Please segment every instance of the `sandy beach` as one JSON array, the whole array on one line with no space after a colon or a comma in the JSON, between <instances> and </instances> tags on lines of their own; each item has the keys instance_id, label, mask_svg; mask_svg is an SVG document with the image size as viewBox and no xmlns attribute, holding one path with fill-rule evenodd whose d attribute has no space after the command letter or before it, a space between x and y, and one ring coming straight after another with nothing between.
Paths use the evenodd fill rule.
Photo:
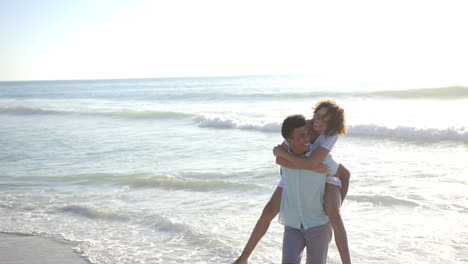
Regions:
<instances>
[{"instance_id":1,"label":"sandy beach","mask_svg":"<svg viewBox=\"0 0 468 264\"><path fill-rule=\"evenodd\" d=\"M69 264L85 264L89 262L73 251L74 244L66 241L61 241L50 238L46 238L35 236L14 234L0 233L0 263L5 264L36 264L43 263L52 264L56 263Z\"/></svg>"}]
</instances>

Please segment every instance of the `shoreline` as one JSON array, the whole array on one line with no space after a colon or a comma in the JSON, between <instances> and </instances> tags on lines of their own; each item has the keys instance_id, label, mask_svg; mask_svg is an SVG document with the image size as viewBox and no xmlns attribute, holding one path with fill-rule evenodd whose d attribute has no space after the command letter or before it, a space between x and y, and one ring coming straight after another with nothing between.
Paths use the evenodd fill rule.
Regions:
<instances>
[{"instance_id":1,"label":"shoreline","mask_svg":"<svg viewBox=\"0 0 468 264\"><path fill-rule=\"evenodd\" d=\"M60 264L89 264L92 263L74 251L73 248L76 244L68 241L26 234L14 233L8 233L0 232L0 263L5 264L37 264L41 263Z\"/></svg>"}]
</instances>

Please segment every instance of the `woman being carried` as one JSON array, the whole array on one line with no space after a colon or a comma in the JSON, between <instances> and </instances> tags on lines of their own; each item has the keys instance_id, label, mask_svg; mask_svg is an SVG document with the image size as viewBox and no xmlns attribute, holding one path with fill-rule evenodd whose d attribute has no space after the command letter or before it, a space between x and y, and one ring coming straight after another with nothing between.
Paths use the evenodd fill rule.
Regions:
<instances>
[{"instance_id":1,"label":"woman being carried","mask_svg":"<svg viewBox=\"0 0 468 264\"><path fill-rule=\"evenodd\" d=\"M307 130L310 138L310 142L318 147L310 157L302 157L292 154L287 151L288 147L286 142L274 148L273 151L276 158L276 163L282 166L294 169L312 170L321 173L326 173L328 168L322 163L325 158L331 151L339 135L346 135L346 126L343 109L333 101L329 100L324 100L317 103L314 109L314 115L312 119L307 121ZM350 173L344 166L340 165L337 174L332 176L327 175L326 186L324 197L325 210L328 216L335 235L335 242L339 251L342 263L351 263L346 231L341 216L340 211L341 205L347 193L349 185ZM282 181L281 179L270 200L266 205L241 255L233 264L247 264L250 256L257 244L266 232L271 222L279 212L282 193Z\"/></svg>"}]
</instances>

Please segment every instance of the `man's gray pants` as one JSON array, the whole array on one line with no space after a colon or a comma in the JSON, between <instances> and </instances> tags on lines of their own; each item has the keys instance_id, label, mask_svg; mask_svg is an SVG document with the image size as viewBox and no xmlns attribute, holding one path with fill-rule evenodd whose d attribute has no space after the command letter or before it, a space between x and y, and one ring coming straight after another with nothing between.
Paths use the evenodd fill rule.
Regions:
<instances>
[{"instance_id":1,"label":"man's gray pants","mask_svg":"<svg viewBox=\"0 0 468 264\"><path fill-rule=\"evenodd\" d=\"M307 248L307 260L306 264L326 264L329 243L331 242L332 234L332 230L331 225L329 223L315 227L305 230L304 228L298 229L286 226L285 227L283 239L283 247L282 264L300 264L300 262L304 248Z\"/></svg>"}]
</instances>

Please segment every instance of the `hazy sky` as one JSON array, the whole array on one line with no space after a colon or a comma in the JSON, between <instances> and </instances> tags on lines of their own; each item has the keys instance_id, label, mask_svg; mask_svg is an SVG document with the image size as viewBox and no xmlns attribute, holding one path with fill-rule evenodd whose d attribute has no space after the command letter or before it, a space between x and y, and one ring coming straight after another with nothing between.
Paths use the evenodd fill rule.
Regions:
<instances>
[{"instance_id":1,"label":"hazy sky","mask_svg":"<svg viewBox=\"0 0 468 264\"><path fill-rule=\"evenodd\" d=\"M255 1L191 0L187 1L169 0L154 1L82 0L73 1L59 0L0 0L0 80L91 79L114 78L257 75L272 74L310 74L368 81L389 81L415 83L426 85L468 85L468 1L393 0L389 1Z\"/></svg>"}]
</instances>

